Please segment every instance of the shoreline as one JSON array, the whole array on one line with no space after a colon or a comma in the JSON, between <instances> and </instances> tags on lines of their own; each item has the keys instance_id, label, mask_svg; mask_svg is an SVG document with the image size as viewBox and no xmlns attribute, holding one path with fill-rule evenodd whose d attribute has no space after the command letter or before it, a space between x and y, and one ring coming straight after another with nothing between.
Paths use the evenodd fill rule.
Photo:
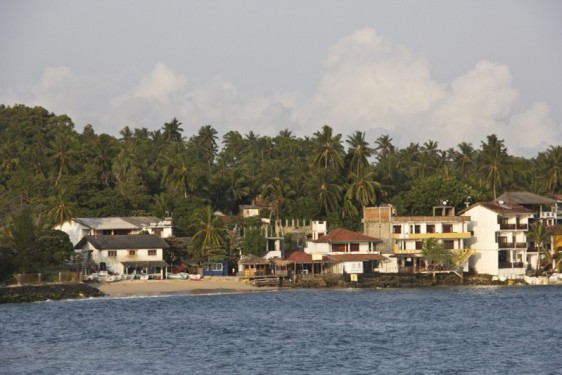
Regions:
<instances>
[{"instance_id":1,"label":"shoreline","mask_svg":"<svg viewBox=\"0 0 562 375\"><path fill-rule=\"evenodd\" d=\"M430 275L399 274L400 275L364 275L357 281L353 282L340 275L325 275L321 277L299 279L295 281L278 286L255 286L251 284L245 278L209 276L199 280L123 280L111 282L95 283L53 283L47 284L0 287L0 303L34 302L47 300L78 299L94 297L114 297L118 298L181 295L202 295L241 294L296 289L345 289L349 288L358 289L387 289L443 287L482 286L513 286L562 285L562 281L557 278L555 282L526 283L522 280L508 280L504 281L494 280L489 276L467 276L461 280L455 275L438 275L434 278Z\"/></svg>"},{"instance_id":2,"label":"shoreline","mask_svg":"<svg viewBox=\"0 0 562 375\"><path fill-rule=\"evenodd\" d=\"M198 281L190 280L122 280L109 283L97 283L92 285L107 296L114 297L143 296L178 294L207 294L255 292L278 289L273 287L258 287L251 285L243 280L235 278L228 278L206 277Z\"/></svg>"}]
</instances>

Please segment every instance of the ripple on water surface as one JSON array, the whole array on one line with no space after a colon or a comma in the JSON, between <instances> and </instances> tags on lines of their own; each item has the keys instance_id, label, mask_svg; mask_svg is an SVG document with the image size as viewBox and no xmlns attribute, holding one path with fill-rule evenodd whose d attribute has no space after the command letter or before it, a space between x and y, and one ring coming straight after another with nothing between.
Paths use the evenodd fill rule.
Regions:
<instances>
[{"instance_id":1,"label":"ripple on water surface","mask_svg":"<svg viewBox=\"0 0 562 375\"><path fill-rule=\"evenodd\" d=\"M275 374L438 373L491 374L518 373L561 373L557 362L559 342L562 332L557 320L552 318L562 307L562 287L463 287L447 288L363 290L300 290L271 293L208 295L177 295L142 298L112 298L5 305L0 305L0 373L15 374L41 373L46 374L78 373L83 374L148 374L158 373L179 374L236 373Z\"/></svg>"}]
</instances>

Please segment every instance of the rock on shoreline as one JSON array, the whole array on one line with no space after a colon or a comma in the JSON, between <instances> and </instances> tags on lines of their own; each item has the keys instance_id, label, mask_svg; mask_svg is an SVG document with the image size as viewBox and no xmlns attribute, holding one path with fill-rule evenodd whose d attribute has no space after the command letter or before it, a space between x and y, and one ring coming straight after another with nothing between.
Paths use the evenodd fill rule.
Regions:
<instances>
[{"instance_id":1,"label":"rock on shoreline","mask_svg":"<svg viewBox=\"0 0 562 375\"><path fill-rule=\"evenodd\" d=\"M32 302L50 300L76 299L94 297L100 297L105 295L101 291L91 286L81 283L65 283L63 284L33 285L6 287L0 288L0 303L11 303Z\"/></svg>"},{"instance_id":2,"label":"rock on shoreline","mask_svg":"<svg viewBox=\"0 0 562 375\"><path fill-rule=\"evenodd\" d=\"M461 279L458 275L454 274L381 274L366 274L358 275L358 282L351 282L349 275L343 276L344 275L331 274L314 277L301 277L292 282L284 282L283 286L287 287L306 288L347 288L352 287L368 289L381 288L404 288L440 286L482 285L513 285L508 281L503 281L492 280L492 277L487 275L471 276L466 275Z\"/></svg>"}]
</instances>

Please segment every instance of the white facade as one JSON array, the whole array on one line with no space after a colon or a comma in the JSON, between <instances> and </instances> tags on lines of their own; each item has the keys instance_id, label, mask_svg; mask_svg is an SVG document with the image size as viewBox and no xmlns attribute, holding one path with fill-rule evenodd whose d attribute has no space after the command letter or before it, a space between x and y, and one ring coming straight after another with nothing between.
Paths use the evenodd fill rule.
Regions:
<instances>
[{"instance_id":1,"label":"white facade","mask_svg":"<svg viewBox=\"0 0 562 375\"><path fill-rule=\"evenodd\" d=\"M374 246L369 242L360 242L350 241L346 243L341 243L335 244L328 242L323 242L307 241L306 244L305 252L311 254L319 253L322 254L343 254L352 252L355 253L364 254L373 253ZM337 244L337 247L333 246Z\"/></svg>"},{"instance_id":2,"label":"white facade","mask_svg":"<svg viewBox=\"0 0 562 375\"><path fill-rule=\"evenodd\" d=\"M161 238L167 238L172 236L172 223L170 219L163 220L153 217L112 217L108 218L76 218L54 227L68 234L69 238L73 245L77 244L85 235L115 235L136 234L145 231L149 234L155 235Z\"/></svg>"},{"instance_id":3,"label":"white facade","mask_svg":"<svg viewBox=\"0 0 562 375\"><path fill-rule=\"evenodd\" d=\"M470 259L470 265L477 273L516 278L524 275L528 265L526 234L529 224L529 219L533 217L532 212L518 205L492 202L486 202L477 204L465 210L465 214L470 215L471 220L469 229L473 231L474 235L471 240L471 248L476 252Z\"/></svg>"},{"instance_id":4,"label":"white facade","mask_svg":"<svg viewBox=\"0 0 562 375\"><path fill-rule=\"evenodd\" d=\"M167 243L163 240L153 235L116 235L112 236L104 235L87 235L80 240L74 248L82 253L83 261L83 265L85 273L101 271L106 271L112 274L126 274L142 272L147 273L162 273L167 264L164 260L164 249L168 247Z\"/></svg>"},{"instance_id":5,"label":"white facade","mask_svg":"<svg viewBox=\"0 0 562 375\"><path fill-rule=\"evenodd\" d=\"M325 221L312 221L311 225L312 229L312 238L313 240L317 240L320 236L325 235L327 232L327 222Z\"/></svg>"},{"instance_id":6,"label":"white facade","mask_svg":"<svg viewBox=\"0 0 562 375\"><path fill-rule=\"evenodd\" d=\"M143 266L148 263L162 261L163 257L163 253L162 249L135 249L101 250L95 249L89 242L82 250L83 252L87 252L91 251L91 260L95 262L97 265L104 264L108 272L115 274L127 274L127 266L131 267L135 267L135 264L139 266Z\"/></svg>"},{"instance_id":7,"label":"white facade","mask_svg":"<svg viewBox=\"0 0 562 375\"><path fill-rule=\"evenodd\" d=\"M366 207L364 211L364 217L363 221L366 234L379 236L383 242L382 250L383 254L392 253L396 262L381 264L382 272L394 272L403 271L407 272L427 266L422 255L423 241L432 238L436 239L440 243L448 250L452 252L454 265L468 271L468 258L473 254L470 248L470 239L472 235L469 229L470 216L455 216L453 206L434 206L434 216L395 216L392 206Z\"/></svg>"},{"instance_id":8,"label":"white facade","mask_svg":"<svg viewBox=\"0 0 562 375\"><path fill-rule=\"evenodd\" d=\"M387 260L375 251L376 245L381 240L365 235L340 228L332 231L324 235L312 240L307 240L304 252L312 255L312 259L318 258L318 260L327 259L334 262L331 268L333 272L341 274L345 273L354 274L361 274L365 272L365 267L369 267L369 272L374 270L378 262ZM320 231L323 230L323 223L315 228Z\"/></svg>"}]
</instances>

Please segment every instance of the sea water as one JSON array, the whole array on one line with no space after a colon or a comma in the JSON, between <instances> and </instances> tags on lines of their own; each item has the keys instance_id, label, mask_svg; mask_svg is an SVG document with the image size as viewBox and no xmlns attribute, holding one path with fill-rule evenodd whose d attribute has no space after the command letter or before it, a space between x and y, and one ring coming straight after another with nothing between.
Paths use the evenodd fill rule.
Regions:
<instances>
[{"instance_id":1,"label":"sea water","mask_svg":"<svg viewBox=\"0 0 562 375\"><path fill-rule=\"evenodd\" d=\"M560 351L562 344L562 287L537 286L533 287L469 287L367 290L296 290L235 294L188 295L122 298L107 298L0 305L0 374L357 374L562 374Z\"/></svg>"}]
</instances>

